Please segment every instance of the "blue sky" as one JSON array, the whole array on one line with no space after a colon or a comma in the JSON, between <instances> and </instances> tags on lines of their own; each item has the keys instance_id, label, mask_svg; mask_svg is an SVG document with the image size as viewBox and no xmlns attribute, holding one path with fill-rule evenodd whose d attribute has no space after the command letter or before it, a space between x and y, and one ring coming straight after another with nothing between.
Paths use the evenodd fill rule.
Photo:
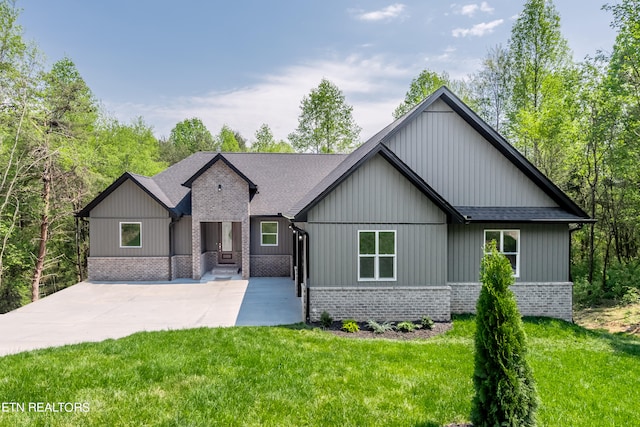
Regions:
<instances>
[{"instance_id":1,"label":"blue sky","mask_svg":"<svg viewBox=\"0 0 640 427\"><path fill-rule=\"evenodd\" d=\"M361 139L366 139L391 121L393 111L402 100L413 78L426 68L438 72L447 71L453 78L464 78L477 70L488 49L498 44L507 44L515 17L521 10L525 0L450 1L436 0L387 1L369 0L244 0L222 1L113 0L103 1L71 0L19 0L17 5L23 9L20 19L26 39L34 41L44 53L49 64L65 56L73 60L96 97L110 114L125 122L141 115L159 137L167 136L176 123L187 118L199 117L214 135L225 123L251 141L262 122L269 124L277 138L285 138L296 127L301 99L325 77L338 85L354 109L354 118L362 128ZM578 61L601 50L610 51L616 34L609 26L611 15L601 9L604 0L554 0L562 20L562 31Z\"/></svg>"}]
</instances>

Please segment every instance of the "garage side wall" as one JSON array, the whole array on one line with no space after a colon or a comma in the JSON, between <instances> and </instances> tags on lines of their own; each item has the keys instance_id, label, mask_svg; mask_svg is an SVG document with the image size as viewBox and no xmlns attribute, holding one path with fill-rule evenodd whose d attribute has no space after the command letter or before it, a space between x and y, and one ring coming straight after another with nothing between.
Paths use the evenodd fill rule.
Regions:
<instances>
[{"instance_id":1,"label":"garage side wall","mask_svg":"<svg viewBox=\"0 0 640 427\"><path fill-rule=\"evenodd\" d=\"M154 280L170 280L170 258L169 225L171 221L168 212L133 182L125 181L90 212L90 255L88 259L89 280L99 281ZM122 222L140 223L141 237L141 248L120 248L120 226Z\"/></svg>"}]
</instances>

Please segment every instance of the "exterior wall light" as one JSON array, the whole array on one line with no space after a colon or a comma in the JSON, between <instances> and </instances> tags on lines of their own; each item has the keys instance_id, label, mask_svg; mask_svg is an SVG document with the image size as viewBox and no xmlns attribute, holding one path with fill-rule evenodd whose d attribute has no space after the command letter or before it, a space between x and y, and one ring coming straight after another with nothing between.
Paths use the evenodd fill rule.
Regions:
<instances>
[{"instance_id":1,"label":"exterior wall light","mask_svg":"<svg viewBox=\"0 0 640 427\"><path fill-rule=\"evenodd\" d=\"M218 192L222 191L222 186L220 183L218 186Z\"/></svg>"}]
</instances>

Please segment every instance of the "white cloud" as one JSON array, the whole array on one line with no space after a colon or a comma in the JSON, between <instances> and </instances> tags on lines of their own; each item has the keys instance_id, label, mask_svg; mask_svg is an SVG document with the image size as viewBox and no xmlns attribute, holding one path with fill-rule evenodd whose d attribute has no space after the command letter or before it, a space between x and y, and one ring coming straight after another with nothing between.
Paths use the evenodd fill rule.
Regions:
<instances>
[{"instance_id":1,"label":"white cloud","mask_svg":"<svg viewBox=\"0 0 640 427\"><path fill-rule=\"evenodd\" d=\"M390 19L398 17L405 9L405 5L400 3L396 3L379 10L375 11L368 12L364 12L357 15L358 20L371 21L378 21L386 19Z\"/></svg>"},{"instance_id":2,"label":"white cloud","mask_svg":"<svg viewBox=\"0 0 640 427\"><path fill-rule=\"evenodd\" d=\"M486 13L492 13L495 9L489 5L485 0L480 4L470 4L461 6L458 12L459 14L471 17L478 11Z\"/></svg>"},{"instance_id":3,"label":"white cloud","mask_svg":"<svg viewBox=\"0 0 640 427\"><path fill-rule=\"evenodd\" d=\"M493 32L495 28L502 24L504 22L503 18L489 22L477 24L470 28L455 28L452 32L453 37L458 37L475 36L480 37Z\"/></svg>"},{"instance_id":4,"label":"white cloud","mask_svg":"<svg viewBox=\"0 0 640 427\"><path fill-rule=\"evenodd\" d=\"M338 86L345 95L347 103L354 107L353 113L355 121L362 127L361 139L365 140L391 122L393 110L400 104L414 70L399 66L380 56L366 57L354 55L346 57L326 59L291 65L276 73L258 78L254 85L225 91L213 91L199 96L164 99L152 104L133 103L117 104L105 102L107 108L119 119L126 122L132 117L143 116L146 122L154 127L154 133L159 137L167 137L175 124L187 118L199 117L214 135L225 124L238 131L249 141L254 139L255 132L262 123L268 123L277 139L285 139L297 126L300 103L303 97L319 84L322 78L326 78Z\"/></svg>"}]
</instances>

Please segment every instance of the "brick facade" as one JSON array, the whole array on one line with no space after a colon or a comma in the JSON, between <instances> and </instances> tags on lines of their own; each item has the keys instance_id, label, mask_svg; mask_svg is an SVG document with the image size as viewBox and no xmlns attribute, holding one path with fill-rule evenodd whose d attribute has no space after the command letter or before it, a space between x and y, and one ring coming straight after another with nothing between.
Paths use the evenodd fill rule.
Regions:
<instances>
[{"instance_id":1,"label":"brick facade","mask_svg":"<svg viewBox=\"0 0 640 427\"><path fill-rule=\"evenodd\" d=\"M251 274L255 277L292 277L292 255L251 255L250 258Z\"/></svg>"},{"instance_id":2,"label":"brick facade","mask_svg":"<svg viewBox=\"0 0 640 427\"><path fill-rule=\"evenodd\" d=\"M520 312L523 316L541 316L557 318L572 322L572 290L573 284L569 282L535 283L528 283L518 282L510 287L515 294ZM480 293L481 283L450 283L451 289L451 307L452 313L475 313L477 300Z\"/></svg>"},{"instance_id":3,"label":"brick facade","mask_svg":"<svg viewBox=\"0 0 640 427\"><path fill-rule=\"evenodd\" d=\"M351 318L360 321L374 320L388 321L416 320L427 314L435 321L449 321L451 317L450 300L450 294L451 290L449 286L429 286L427 287L312 287L308 289L310 317L311 321L318 321L322 312L326 311L335 319Z\"/></svg>"},{"instance_id":4,"label":"brick facade","mask_svg":"<svg viewBox=\"0 0 640 427\"><path fill-rule=\"evenodd\" d=\"M175 255L171 257L171 266L172 280L182 278L191 278L192 272L192 259L191 255Z\"/></svg>"},{"instance_id":5,"label":"brick facade","mask_svg":"<svg viewBox=\"0 0 640 427\"><path fill-rule=\"evenodd\" d=\"M242 245L241 251L242 255L241 259L242 279L248 279L250 274L250 243L249 234L250 230L249 213L249 187L247 182L222 161L217 161L192 183L192 252L193 256L192 263L192 277L199 280L203 272L200 256L202 252L201 227L201 222L219 222L228 221L241 223Z\"/></svg>"},{"instance_id":6,"label":"brick facade","mask_svg":"<svg viewBox=\"0 0 640 427\"><path fill-rule=\"evenodd\" d=\"M169 257L89 257L88 262L89 280L94 281L165 281L170 279L169 275L170 261Z\"/></svg>"}]
</instances>

